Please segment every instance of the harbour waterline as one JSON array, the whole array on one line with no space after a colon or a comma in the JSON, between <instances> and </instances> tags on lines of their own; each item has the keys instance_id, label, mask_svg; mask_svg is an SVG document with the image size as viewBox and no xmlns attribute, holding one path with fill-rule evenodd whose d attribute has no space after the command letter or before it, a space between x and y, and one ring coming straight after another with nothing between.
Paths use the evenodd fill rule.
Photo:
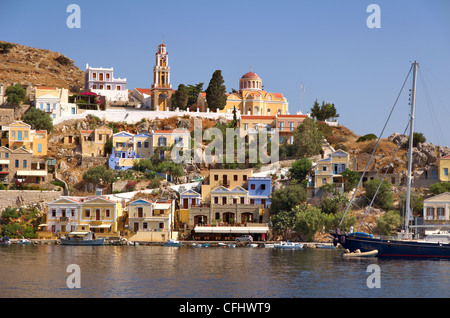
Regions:
<instances>
[{"instance_id":1,"label":"harbour waterline","mask_svg":"<svg viewBox=\"0 0 450 318\"><path fill-rule=\"evenodd\" d=\"M445 298L450 296L450 262L446 260L381 259L377 258L357 259L343 259L340 255L343 250L321 249L281 250L270 248L228 248L212 247L206 248L143 246L109 246L11 245L0 247L0 297L7 298L207 298L355 298ZM68 288L68 279L71 274L67 267L72 264L78 265L80 272L80 288ZM379 267L379 287L370 287L373 273L370 269L374 264Z\"/></svg>"}]
</instances>

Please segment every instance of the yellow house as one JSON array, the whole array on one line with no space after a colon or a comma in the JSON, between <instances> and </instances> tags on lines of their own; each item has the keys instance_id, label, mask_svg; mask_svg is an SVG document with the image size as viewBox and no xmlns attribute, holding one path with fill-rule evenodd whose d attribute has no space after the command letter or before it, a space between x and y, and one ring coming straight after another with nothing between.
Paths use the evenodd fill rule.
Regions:
<instances>
[{"instance_id":1,"label":"yellow house","mask_svg":"<svg viewBox=\"0 0 450 318\"><path fill-rule=\"evenodd\" d=\"M317 189L326 184L331 184L335 183L341 189L343 182L341 173L345 171L349 166L349 157L348 153L342 150L338 150L330 154L328 158L317 161L314 176L314 181L313 188Z\"/></svg>"},{"instance_id":2,"label":"yellow house","mask_svg":"<svg viewBox=\"0 0 450 318\"><path fill-rule=\"evenodd\" d=\"M47 223L48 230L55 234L59 234L66 233L78 230L89 231L94 232L100 236L110 237L119 235L119 231L123 230L123 209L121 204L110 200L100 196L88 197L68 197L62 196L56 200L48 203L48 208Z\"/></svg>"},{"instance_id":3,"label":"yellow house","mask_svg":"<svg viewBox=\"0 0 450 318\"><path fill-rule=\"evenodd\" d=\"M130 240L157 241L166 241L171 238L176 234L172 235L175 206L175 200L158 200L155 202L140 198L129 203L129 218L128 225L130 230L136 234Z\"/></svg>"},{"instance_id":4,"label":"yellow house","mask_svg":"<svg viewBox=\"0 0 450 318\"><path fill-rule=\"evenodd\" d=\"M47 155L47 130L32 130L30 125L25 123L21 121L16 121L5 128L9 131L8 136L8 140L2 138L2 145L14 150L22 147L33 152L33 155L38 156L43 156Z\"/></svg>"},{"instance_id":5,"label":"yellow house","mask_svg":"<svg viewBox=\"0 0 450 318\"><path fill-rule=\"evenodd\" d=\"M95 130L80 130L80 139L82 155L83 156L95 157L96 156L104 156L105 154L104 150L105 144L113 135L113 130L109 127L104 126L96 128Z\"/></svg>"},{"instance_id":6,"label":"yellow house","mask_svg":"<svg viewBox=\"0 0 450 318\"><path fill-rule=\"evenodd\" d=\"M194 190L190 189L180 193L180 205L179 222L187 224L189 221L189 209L193 207L196 207L201 205L201 194L200 194Z\"/></svg>"},{"instance_id":7,"label":"yellow house","mask_svg":"<svg viewBox=\"0 0 450 318\"><path fill-rule=\"evenodd\" d=\"M78 226L77 228L84 227L84 230L92 231L96 233L117 233L119 229L118 223L123 215L123 209L121 204L99 196L95 196L95 197L83 199L80 205L80 216Z\"/></svg>"},{"instance_id":8,"label":"yellow house","mask_svg":"<svg viewBox=\"0 0 450 318\"><path fill-rule=\"evenodd\" d=\"M204 180L202 186L201 185L202 202L211 202L211 191L221 186L222 186L228 189L234 189L239 186L240 187L247 187L248 183L248 178L253 176L253 169L211 169L209 172L209 176Z\"/></svg>"},{"instance_id":9,"label":"yellow house","mask_svg":"<svg viewBox=\"0 0 450 318\"><path fill-rule=\"evenodd\" d=\"M263 90L262 80L258 75L252 72L248 72L242 76L239 82L239 91L227 95L227 102L225 107L219 112L226 113L233 113L233 110L239 111L241 115L256 115L273 116L277 114L288 114L288 103L285 97L280 93L273 93ZM197 103L200 110L206 112L208 108L206 97L206 93L200 93L198 96Z\"/></svg>"},{"instance_id":10,"label":"yellow house","mask_svg":"<svg viewBox=\"0 0 450 318\"><path fill-rule=\"evenodd\" d=\"M179 147L184 150L189 148L190 135L189 131L185 129L176 129L172 130L151 130L152 142L150 155L154 155L158 147L170 147L175 146ZM159 155L161 159L170 154L171 153L167 151L161 150L160 151Z\"/></svg>"},{"instance_id":11,"label":"yellow house","mask_svg":"<svg viewBox=\"0 0 450 318\"><path fill-rule=\"evenodd\" d=\"M441 182L450 182L449 169L450 171L450 155L446 155L448 156L441 157L437 162L438 172L438 177Z\"/></svg>"}]
</instances>

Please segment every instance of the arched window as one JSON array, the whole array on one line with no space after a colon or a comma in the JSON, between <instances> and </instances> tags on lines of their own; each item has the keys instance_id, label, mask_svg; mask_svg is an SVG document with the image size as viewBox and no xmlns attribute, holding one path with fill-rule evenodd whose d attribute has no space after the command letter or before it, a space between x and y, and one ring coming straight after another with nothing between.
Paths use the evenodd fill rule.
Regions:
<instances>
[{"instance_id":1,"label":"arched window","mask_svg":"<svg viewBox=\"0 0 450 318\"><path fill-rule=\"evenodd\" d=\"M271 112L271 111L270 107L268 110L267 108L267 116L270 116Z\"/></svg>"}]
</instances>

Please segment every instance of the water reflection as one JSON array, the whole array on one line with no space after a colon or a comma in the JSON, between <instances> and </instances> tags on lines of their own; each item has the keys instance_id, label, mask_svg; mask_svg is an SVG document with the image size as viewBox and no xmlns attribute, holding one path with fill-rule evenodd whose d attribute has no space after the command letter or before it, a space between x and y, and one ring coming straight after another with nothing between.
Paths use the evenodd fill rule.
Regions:
<instances>
[{"instance_id":1,"label":"water reflection","mask_svg":"<svg viewBox=\"0 0 450 318\"><path fill-rule=\"evenodd\" d=\"M321 250L307 249L295 251L257 248L189 248L185 247L131 246L16 246L0 247L0 297L205 297L223 298L228 297L356 297L449 297L450 262L425 260L387 260L375 258L359 259L341 259L339 250ZM65 281L69 275L66 271L69 264L78 264L81 270L81 289L69 289ZM381 267L381 289L371 289L367 287L367 268L372 263Z\"/></svg>"}]
</instances>

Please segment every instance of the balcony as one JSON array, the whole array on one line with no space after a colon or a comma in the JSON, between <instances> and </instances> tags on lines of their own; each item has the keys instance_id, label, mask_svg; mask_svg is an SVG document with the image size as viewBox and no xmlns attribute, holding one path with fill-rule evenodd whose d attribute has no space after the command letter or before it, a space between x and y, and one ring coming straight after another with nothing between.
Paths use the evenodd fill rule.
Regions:
<instances>
[{"instance_id":1,"label":"balcony","mask_svg":"<svg viewBox=\"0 0 450 318\"><path fill-rule=\"evenodd\" d=\"M66 222L70 220L69 217L65 216L63 216L59 218L59 221L62 222Z\"/></svg>"}]
</instances>

